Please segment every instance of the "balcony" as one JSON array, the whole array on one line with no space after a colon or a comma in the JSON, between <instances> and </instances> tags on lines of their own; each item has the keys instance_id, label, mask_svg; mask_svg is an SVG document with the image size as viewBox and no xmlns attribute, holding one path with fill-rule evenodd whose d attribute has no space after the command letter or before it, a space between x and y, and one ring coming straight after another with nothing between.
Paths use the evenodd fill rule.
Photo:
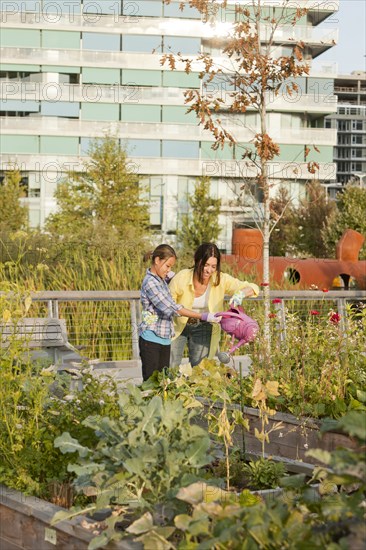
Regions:
<instances>
[{"instance_id":1,"label":"balcony","mask_svg":"<svg viewBox=\"0 0 366 550\"><path fill-rule=\"evenodd\" d=\"M228 178L239 179L256 178L258 174L258 168L247 161L231 161L192 159L172 159L160 158L134 158L129 160L129 166L135 167L135 173L142 175L192 176L197 177L204 175L213 178L228 180ZM89 158L80 156L20 154L0 154L0 162L3 170L16 167L23 171L46 173L50 180L56 181L71 170L82 171ZM280 179L305 182L313 178L328 181L336 180L336 165L332 163L320 163L319 170L314 174L309 173L307 163L297 162L276 161L269 164L268 168L269 178L276 180Z\"/></svg>"},{"instance_id":2,"label":"balcony","mask_svg":"<svg viewBox=\"0 0 366 550\"><path fill-rule=\"evenodd\" d=\"M70 49L53 49L31 48L5 47L1 51L1 63L6 64L56 65L67 66L88 67L136 69L140 69L161 70L160 60L161 54L132 53L108 51L98 51Z\"/></svg>"},{"instance_id":3,"label":"balcony","mask_svg":"<svg viewBox=\"0 0 366 550\"><path fill-rule=\"evenodd\" d=\"M76 13L76 9L72 2L65 3L64 14L59 9L53 13L40 10L40 2L35 4L36 9L27 11L25 2L20 3L21 10L11 11L12 2L9 2L10 11L2 11L1 23L4 28L10 28L19 27L33 29L45 29L58 28L56 30L120 34L123 27L123 34L140 34L182 36L182 19L153 17L145 17L137 15L120 15L117 8L113 14L86 13L88 12ZM313 25L317 25L339 9L339 0L295 0L293 7L300 8L305 8L309 10L309 17ZM211 32L206 29L214 27L197 19L190 19L184 30L184 36L190 37L211 36ZM280 0L264 0L261 4L275 7L280 4ZM217 24L214 31L217 36ZM116 3L110 7L118 5ZM224 21L223 25L227 25Z\"/></svg>"},{"instance_id":4,"label":"balcony","mask_svg":"<svg viewBox=\"0 0 366 550\"><path fill-rule=\"evenodd\" d=\"M108 131L122 139L141 139L199 141L214 141L211 132L199 126L171 123L156 123L124 122L120 121L110 122L84 120L53 117L31 116L23 118L4 117L0 118L2 134L23 135L74 136L103 137ZM268 132L274 141L280 144L299 144L336 145L337 129L309 128L291 128L275 126L269 126ZM227 129L234 137L237 142L250 143L258 129L244 127L241 121L236 125L235 117L228 122Z\"/></svg>"},{"instance_id":5,"label":"balcony","mask_svg":"<svg viewBox=\"0 0 366 550\"><path fill-rule=\"evenodd\" d=\"M37 78L44 76L45 81L1 80L0 85L0 99L7 101L15 100L20 101L50 101L49 93L54 94L58 101L77 102L93 102L97 98L98 102L109 103L184 106L184 90L179 88L130 86L92 84L72 84L48 81L47 73L36 74ZM282 111L316 113L323 113L328 114L337 112L337 96L333 95L302 94L301 91L290 96L284 92L276 96L268 94L267 99L268 111ZM231 102L230 93L217 87L212 92L206 92L206 96L213 99L223 99L227 105Z\"/></svg>"}]
</instances>

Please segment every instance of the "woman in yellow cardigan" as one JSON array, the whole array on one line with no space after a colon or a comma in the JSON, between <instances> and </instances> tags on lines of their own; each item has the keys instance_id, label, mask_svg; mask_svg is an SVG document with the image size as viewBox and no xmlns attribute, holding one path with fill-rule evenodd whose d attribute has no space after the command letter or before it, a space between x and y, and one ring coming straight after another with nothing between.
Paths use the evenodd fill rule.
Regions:
<instances>
[{"instance_id":1,"label":"woman in yellow cardigan","mask_svg":"<svg viewBox=\"0 0 366 550\"><path fill-rule=\"evenodd\" d=\"M193 311L208 311L214 314L224 310L224 295L232 296L230 303L236 306L241 304L244 298L255 297L259 295L259 288L256 284L242 281L220 271L220 251L214 243L203 243L197 249L194 255L194 268L182 270L174 276L170 283L170 291L174 301ZM179 366L183 356L185 346L188 345L189 360L192 366L198 365L205 357L213 358L217 351L220 338L220 325L179 317L174 319L174 329L175 333L171 346L171 366Z\"/></svg>"}]
</instances>

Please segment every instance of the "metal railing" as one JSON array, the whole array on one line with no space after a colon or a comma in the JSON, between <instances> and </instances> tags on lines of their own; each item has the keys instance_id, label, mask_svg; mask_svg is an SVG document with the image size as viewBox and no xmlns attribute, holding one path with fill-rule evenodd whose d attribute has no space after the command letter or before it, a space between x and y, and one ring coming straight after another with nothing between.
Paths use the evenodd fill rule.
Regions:
<instances>
[{"instance_id":1,"label":"metal railing","mask_svg":"<svg viewBox=\"0 0 366 550\"><path fill-rule=\"evenodd\" d=\"M122 361L139 360L138 341L138 326L140 319L140 291L45 291L31 294L32 304L27 314L28 317L46 316L66 319L69 340L72 344L86 346L85 355L91 358L98 358L104 361ZM340 329L346 331L347 304L362 302L366 304L366 291L353 290L347 291L282 291L274 290L270 292L271 302L281 324L281 339L286 338L286 319L285 312L297 312L305 317L312 310L316 309L319 317L327 317L332 310L340 314ZM263 295L255 299L246 300L243 305L250 316L263 315Z\"/></svg>"}]
</instances>

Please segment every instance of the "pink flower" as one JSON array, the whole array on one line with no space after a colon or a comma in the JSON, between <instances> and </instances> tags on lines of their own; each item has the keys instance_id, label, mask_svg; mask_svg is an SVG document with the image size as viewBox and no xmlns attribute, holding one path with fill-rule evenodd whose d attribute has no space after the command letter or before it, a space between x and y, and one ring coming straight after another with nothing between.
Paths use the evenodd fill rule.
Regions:
<instances>
[{"instance_id":1,"label":"pink flower","mask_svg":"<svg viewBox=\"0 0 366 550\"><path fill-rule=\"evenodd\" d=\"M335 325L339 323L341 318L340 314L336 312L331 312L329 316L329 321Z\"/></svg>"},{"instance_id":2,"label":"pink flower","mask_svg":"<svg viewBox=\"0 0 366 550\"><path fill-rule=\"evenodd\" d=\"M311 315L316 316L316 315L320 315L320 312L316 310L311 310L310 313Z\"/></svg>"},{"instance_id":3,"label":"pink flower","mask_svg":"<svg viewBox=\"0 0 366 550\"><path fill-rule=\"evenodd\" d=\"M282 302L282 300L278 298L276 298L272 300L273 305L274 304L278 304Z\"/></svg>"},{"instance_id":4,"label":"pink flower","mask_svg":"<svg viewBox=\"0 0 366 550\"><path fill-rule=\"evenodd\" d=\"M274 313L269 313L268 316L270 318L275 318L278 316Z\"/></svg>"}]
</instances>

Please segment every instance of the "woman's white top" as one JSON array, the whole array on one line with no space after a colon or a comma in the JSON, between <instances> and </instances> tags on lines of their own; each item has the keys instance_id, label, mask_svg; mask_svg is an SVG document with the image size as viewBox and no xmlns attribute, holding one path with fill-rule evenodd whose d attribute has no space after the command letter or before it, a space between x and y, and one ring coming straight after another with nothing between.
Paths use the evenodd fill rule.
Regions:
<instances>
[{"instance_id":1,"label":"woman's white top","mask_svg":"<svg viewBox=\"0 0 366 550\"><path fill-rule=\"evenodd\" d=\"M209 284L205 291L201 296L197 297L195 297L192 305L192 309L195 311L202 311L207 310L209 294L210 289L210 285Z\"/></svg>"}]
</instances>

